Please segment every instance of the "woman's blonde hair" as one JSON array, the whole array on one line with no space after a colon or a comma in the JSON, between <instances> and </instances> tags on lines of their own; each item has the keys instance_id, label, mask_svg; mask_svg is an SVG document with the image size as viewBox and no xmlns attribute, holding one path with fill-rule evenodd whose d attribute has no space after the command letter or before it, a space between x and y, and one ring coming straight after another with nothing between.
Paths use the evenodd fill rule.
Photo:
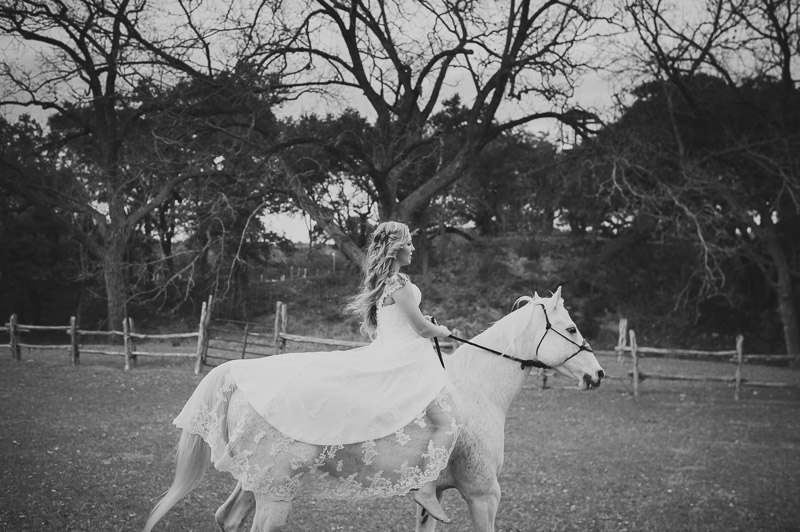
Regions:
<instances>
[{"instance_id":1,"label":"woman's blonde hair","mask_svg":"<svg viewBox=\"0 0 800 532\"><path fill-rule=\"evenodd\" d=\"M377 326L377 304L391 271L392 262L396 257L399 250L407 243L411 242L411 234L407 225L399 222L389 221L380 224L371 235L363 266L363 274L359 293L353 296L346 307L346 311L362 316L361 331L370 336Z\"/></svg>"}]
</instances>

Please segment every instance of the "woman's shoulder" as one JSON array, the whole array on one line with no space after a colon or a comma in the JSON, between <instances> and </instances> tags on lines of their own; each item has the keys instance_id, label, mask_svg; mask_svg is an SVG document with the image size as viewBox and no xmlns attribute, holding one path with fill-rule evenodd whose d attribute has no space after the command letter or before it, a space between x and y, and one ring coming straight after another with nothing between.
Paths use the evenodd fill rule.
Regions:
<instances>
[{"instance_id":1,"label":"woman's shoulder","mask_svg":"<svg viewBox=\"0 0 800 532\"><path fill-rule=\"evenodd\" d=\"M387 295L405 286L410 283L410 278L406 274L398 272L389 276L385 283L385 287L384 291Z\"/></svg>"}]
</instances>

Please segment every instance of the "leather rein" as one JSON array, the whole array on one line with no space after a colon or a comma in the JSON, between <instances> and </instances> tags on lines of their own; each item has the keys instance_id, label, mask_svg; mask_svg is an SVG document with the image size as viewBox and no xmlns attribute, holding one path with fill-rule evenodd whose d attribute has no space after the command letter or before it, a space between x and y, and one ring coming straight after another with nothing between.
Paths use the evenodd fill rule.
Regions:
<instances>
[{"instance_id":1,"label":"leather rein","mask_svg":"<svg viewBox=\"0 0 800 532\"><path fill-rule=\"evenodd\" d=\"M542 307L546 322L545 331L537 345L535 353L535 358L531 360L526 360L510 355L456 336L452 334L448 337L458 341L476 347L493 354L513 361L520 364L522 370L532 367L547 369L552 369L556 366L550 366L538 360L538 351L547 333L551 331L555 333L578 348L577 350L558 365L562 365L583 351L594 353L588 342L584 339L583 344L578 344L568 337L553 327L549 319L545 306L540 303L537 304ZM438 341L434 338L436 349L443 368L444 364L439 346Z\"/></svg>"}]
</instances>

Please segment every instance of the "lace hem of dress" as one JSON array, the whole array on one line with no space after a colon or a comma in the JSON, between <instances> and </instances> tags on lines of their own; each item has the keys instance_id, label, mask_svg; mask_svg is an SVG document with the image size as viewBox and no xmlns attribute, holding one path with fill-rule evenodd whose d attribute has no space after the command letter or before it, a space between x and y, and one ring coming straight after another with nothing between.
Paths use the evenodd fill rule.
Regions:
<instances>
[{"instance_id":1,"label":"lace hem of dress","mask_svg":"<svg viewBox=\"0 0 800 532\"><path fill-rule=\"evenodd\" d=\"M276 500L292 500L300 492L310 492L320 497L343 499L385 497L403 495L438 477L447 464L460 430L453 408L452 398L444 389L433 403L451 420L445 439L439 438L438 444L431 439L432 427L427 418L427 409L419 414L412 422L386 437L347 445L313 445L291 439L267 423L236 390L233 380L225 373L216 387L211 382L207 400L188 402L174 422L176 426L201 437L211 448L211 459L217 470L229 472L241 482L245 490L266 494Z\"/></svg>"}]
</instances>

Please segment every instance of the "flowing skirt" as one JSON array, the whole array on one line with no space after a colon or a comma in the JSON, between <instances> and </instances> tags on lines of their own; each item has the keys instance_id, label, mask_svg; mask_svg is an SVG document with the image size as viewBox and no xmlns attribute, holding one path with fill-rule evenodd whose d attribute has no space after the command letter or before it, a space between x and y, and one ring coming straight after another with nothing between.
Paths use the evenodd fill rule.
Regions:
<instances>
[{"instance_id":1,"label":"flowing skirt","mask_svg":"<svg viewBox=\"0 0 800 532\"><path fill-rule=\"evenodd\" d=\"M457 409L451 385L426 339L391 344L377 341L365 347L346 351L293 353L252 360L230 361L211 371L198 386L174 422L176 426L202 437L211 448L211 459L217 469L230 472L242 482L245 490L268 494L276 500L291 500L303 486L324 497L343 498L378 497L404 494L437 477L446 466L459 432ZM428 414L433 411L445 416L450 423L446 431L435 431Z\"/></svg>"}]
</instances>

